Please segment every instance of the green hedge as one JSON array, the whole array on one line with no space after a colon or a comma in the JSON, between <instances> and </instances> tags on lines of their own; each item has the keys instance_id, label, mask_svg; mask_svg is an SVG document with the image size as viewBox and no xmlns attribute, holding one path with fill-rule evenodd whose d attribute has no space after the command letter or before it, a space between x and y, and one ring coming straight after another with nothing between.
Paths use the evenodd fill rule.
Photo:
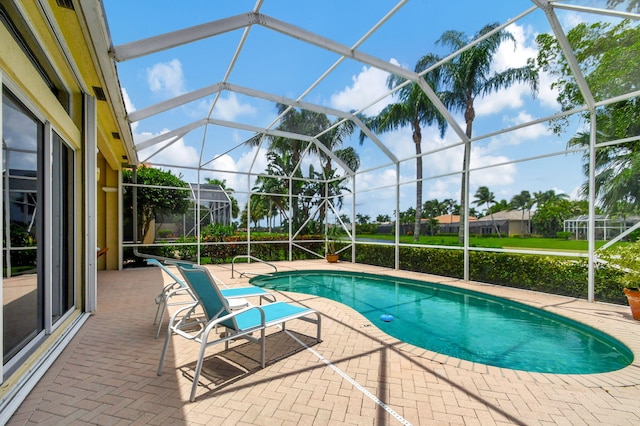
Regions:
<instances>
[{"instance_id":1,"label":"green hedge","mask_svg":"<svg viewBox=\"0 0 640 426\"><path fill-rule=\"evenodd\" d=\"M587 274L587 259L570 259L539 255L470 251L470 279L475 281L579 298L586 299L588 293ZM400 260L400 269L405 270L461 279L463 275L463 250L413 247L401 247L399 252ZM621 272L612 268L600 267L595 270L595 299L599 301L627 305L626 299L622 291ZM247 254L246 236L220 237L222 244L202 245L202 257L210 259L211 263L230 263L235 256ZM289 260L289 247L286 236L260 236L261 241L268 243L251 242L251 255L265 261ZM355 262L359 263L390 268L394 267L395 252L393 246L371 245L357 245ZM170 257L178 256L183 259L195 261L196 246L168 246L148 248L144 252ZM296 243L315 253L322 253L324 249L323 237L319 235L302 236ZM313 254L294 246L291 257L295 260L318 259ZM340 260L351 261L351 249L340 252ZM338 250L346 245L335 243Z\"/></svg>"},{"instance_id":2,"label":"green hedge","mask_svg":"<svg viewBox=\"0 0 640 426\"><path fill-rule=\"evenodd\" d=\"M470 280L481 282L586 299L588 292L588 272L586 259L563 259L550 256L489 252L470 251ZM400 269L461 279L463 275L463 250L401 247L399 252L400 260ZM622 291L621 272L611 268L602 267L595 270L595 299L599 301L627 305L626 299ZM393 268L394 264L394 247L371 245L358 245L356 261L360 263Z\"/></svg>"}]
</instances>

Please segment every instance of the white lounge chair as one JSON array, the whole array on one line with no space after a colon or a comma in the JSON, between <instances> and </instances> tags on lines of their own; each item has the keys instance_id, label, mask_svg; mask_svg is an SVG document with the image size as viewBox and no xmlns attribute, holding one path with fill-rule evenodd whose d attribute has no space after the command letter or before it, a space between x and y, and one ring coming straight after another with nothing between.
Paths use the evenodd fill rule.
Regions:
<instances>
[{"instance_id":1,"label":"white lounge chair","mask_svg":"<svg viewBox=\"0 0 640 426\"><path fill-rule=\"evenodd\" d=\"M164 264L157 259L147 258L147 263L158 267L171 278L172 282L164 286L160 294L155 299L155 303L158 304L153 324L158 323L156 338L159 336L165 312L167 306L186 305L195 305L197 301L183 280ZM222 294L228 301L229 305L232 310L242 309L251 305L246 297L259 297L261 305L263 300L270 302L275 302L276 298L273 294L257 286L244 286L246 287L230 288L221 289ZM186 262L170 261L166 263L177 264L181 263L188 265ZM169 300L177 296L184 296L172 302Z\"/></svg>"},{"instance_id":2,"label":"white lounge chair","mask_svg":"<svg viewBox=\"0 0 640 426\"><path fill-rule=\"evenodd\" d=\"M195 265L177 264L178 268L191 292L197 300L197 305L180 308L171 317L160 360L157 374L161 376L170 338L173 334L201 344L194 374L190 400L194 402L198 382L204 358L206 348L221 342L225 342L225 350L228 349L228 341L243 338L260 344L260 366L265 368L265 329L279 324L284 331L286 321L297 319L317 324L316 341L321 342L321 315L315 310L283 302L276 302L258 306L252 306L236 311L232 310L207 268ZM204 312L204 317L194 319L193 315L199 305ZM212 332L218 326L224 326L227 332L220 335Z\"/></svg>"}]
</instances>

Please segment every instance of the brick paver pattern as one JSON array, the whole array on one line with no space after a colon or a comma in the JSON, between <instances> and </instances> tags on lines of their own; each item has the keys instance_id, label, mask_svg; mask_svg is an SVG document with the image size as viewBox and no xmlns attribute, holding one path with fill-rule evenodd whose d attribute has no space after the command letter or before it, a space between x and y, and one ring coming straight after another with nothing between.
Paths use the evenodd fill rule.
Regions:
<instances>
[{"instance_id":1,"label":"brick paver pattern","mask_svg":"<svg viewBox=\"0 0 640 426\"><path fill-rule=\"evenodd\" d=\"M640 322L632 320L627 308L510 289L342 262L330 268L374 272L437 281L507 297L574 318L608 332L629 345L636 355L636 362L619 372L590 375L562 375L531 373L498 368L455 359L415 347L384 334L361 315L338 302L303 294L276 292L277 299L316 308L323 314L322 343L314 344L314 326L300 321L289 322L287 328L296 339L278 329L269 329L266 369L258 369L257 345L243 341L233 342L226 352L223 344L209 348L195 403L188 402L198 345L176 337L172 338L162 376L156 374L165 331L157 340L152 322L156 307L154 297L169 279L156 267L99 272L98 308L12 417L9 425L53 424L58 425L299 425L389 425L406 423L416 425L499 425L503 424L640 425L637 406L640 400ZM246 285L248 278L232 278L228 265L209 266L213 273L229 286ZM278 262L278 270L320 269L329 266L323 261ZM271 272L266 264L241 265L242 269L256 273ZM311 346L312 351L299 345L296 338ZM365 389L382 403L377 403L361 390Z\"/></svg>"}]
</instances>

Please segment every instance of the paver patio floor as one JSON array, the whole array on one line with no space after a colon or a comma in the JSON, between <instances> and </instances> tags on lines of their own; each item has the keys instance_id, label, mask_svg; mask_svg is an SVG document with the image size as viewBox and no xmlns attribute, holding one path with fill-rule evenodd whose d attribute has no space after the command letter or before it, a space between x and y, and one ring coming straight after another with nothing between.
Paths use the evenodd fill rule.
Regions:
<instances>
[{"instance_id":1,"label":"paver patio floor","mask_svg":"<svg viewBox=\"0 0 640 426\"><path fill-rule=\"evenodd\" d=\"M527 303L593 325L626 343L637 356L633 364L617 372L588 375L559 375L514 371L455 359L415 347L388 336L351 308L330 300L302 294L276 292L278 300L290 301L317 309L322 313L322 343L313 344L314 325L296 321L288 323L289 334L273 328L267 342L267 368L257 369L255 347L242 341L233 343L227 352L222 344L209 349L196 401L188 402L198 345L179 338L172 339L162 376L155 375L164 338L154 339L156 327L152 323L156 307L153 298L170 279L155 267L99 272L98 311L92 315L10 420L11 425L39 424L150 425L295 425L376 425L505 424L640 425L637 407L640 400L640 322L631 319L629 308L424 275L342 262L333 266L321 261L277 262L278 271L335 268L423 279L477 290ZM232 278L229 265L209 266L214 275L230 286L247 284L248 277ZM240 265L241 272L264 273L272 271L266 264Z\"/></svg>"}]
</instances>

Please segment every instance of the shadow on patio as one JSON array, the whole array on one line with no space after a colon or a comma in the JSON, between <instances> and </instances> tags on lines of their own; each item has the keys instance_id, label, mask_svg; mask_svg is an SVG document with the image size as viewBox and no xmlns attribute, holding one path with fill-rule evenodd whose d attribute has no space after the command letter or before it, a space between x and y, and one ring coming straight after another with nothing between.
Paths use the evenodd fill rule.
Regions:
<instances>
[{"instance_id":1,"label":"shadow on patio","mask_svg":"<svg viewBox=\"0 0 640 426\"><path fill-rule=\"evenodd\" d=\"M339 303L313 296L290 293L277 293L278 300L295 302L318 310L323 314L323 342L305 349L288 334L272 328L267 344L267 368L258 369L257 345L237 342L226 352L223 345L209 349L195 403L188 401L198 346L183 339L172 339L162 376L155 375L164 338L154 339L156 327L152 324L156 306L153 300L167 279L157 267L99 272L98 308L11 419L10 424L257 424L428 424L439 423L462 424L538 424L543 422L633 424L640 419L626 403L635 400L640 391L640 370L637 363L625 369L625 376L618 372L590 376L538 374L496 368L450 358L405 344L383 333L358 313ZM564 310L568 313L593 317L596 323L609 322L628 336L637 335L638 325L626 317L622 308L506 289L489 288L520 300ZM292 321L289 331L309 345L313 342L313 325ZM247 278L231 279L229 269L224 265L211 267L213 273L230 286L246 284ZM326 266L324 261L278 263L278 269L320 269ZM334 268L392 274L397 272L361 265L342 263ZM260 264L251 271L261 273Z\"/></svg>"}]
</instances>

